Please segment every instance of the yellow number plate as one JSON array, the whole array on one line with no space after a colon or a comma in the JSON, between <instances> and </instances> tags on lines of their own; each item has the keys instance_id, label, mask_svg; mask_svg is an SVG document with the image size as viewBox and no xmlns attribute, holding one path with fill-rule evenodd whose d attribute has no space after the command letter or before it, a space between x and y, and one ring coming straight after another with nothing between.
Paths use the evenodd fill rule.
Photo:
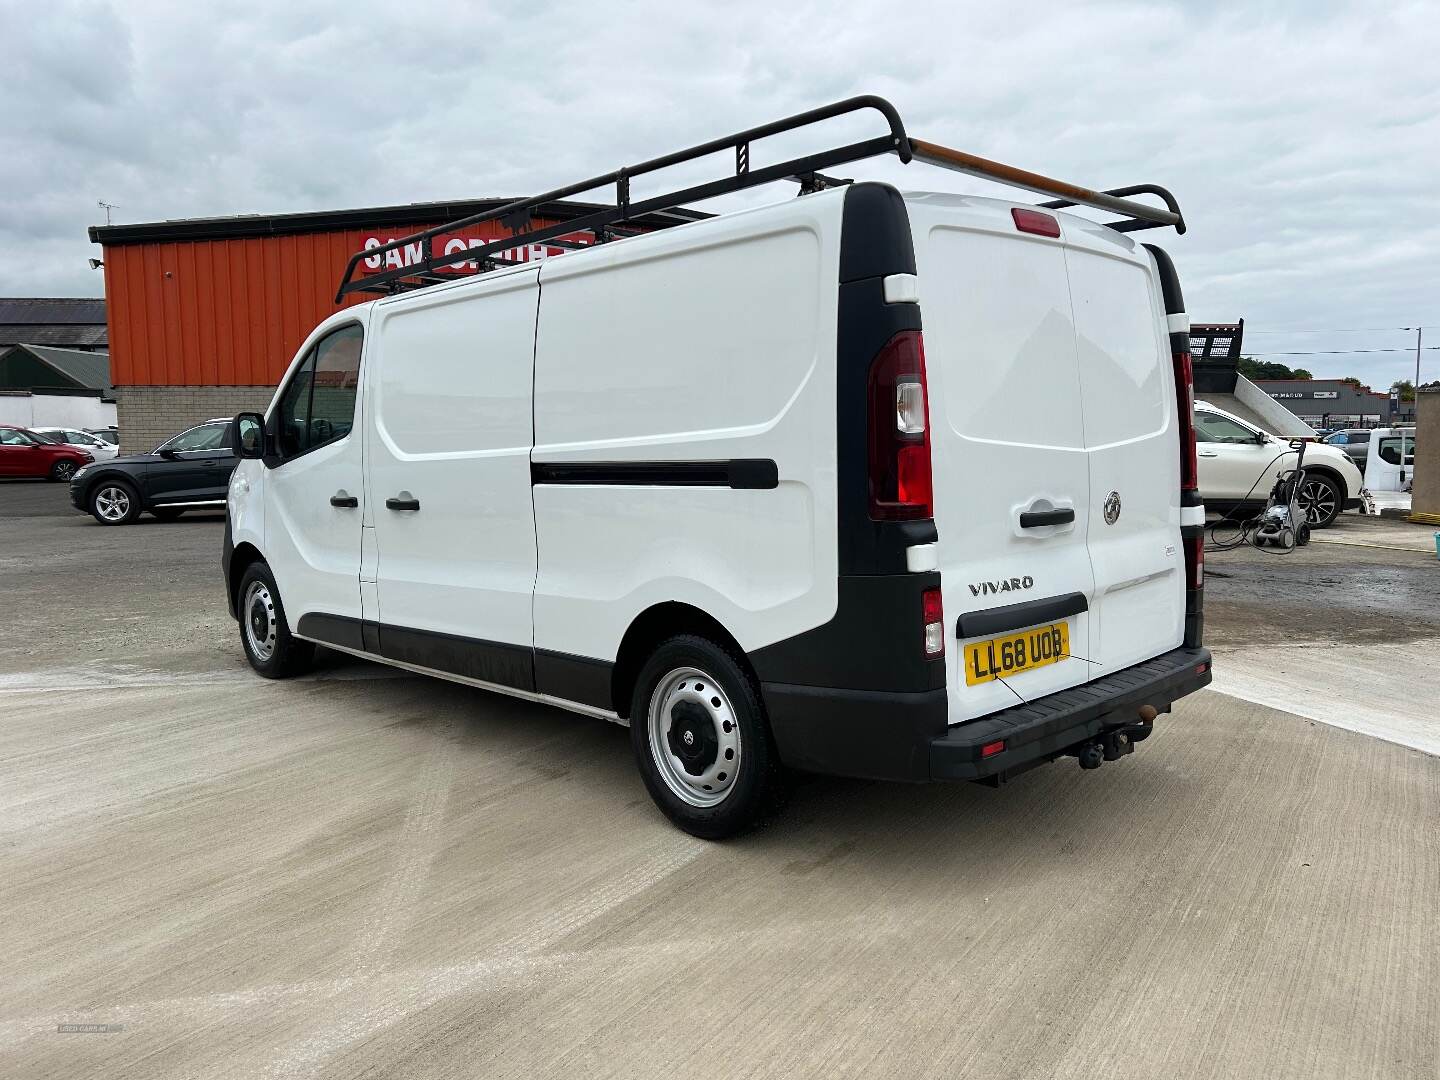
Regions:
<instances>
[{"instance_id":1,"label":"yellow number plate","mask_svg":"<svg viewBox=\"0 0 1440 1080\"><path fill-rule=\"evenodd\" d=\"M1063 622L969 644L964 647L966 685L975 685L1052 664L1069 655L1069 638L1068 623Z\"/></svg>"}]
</instances>

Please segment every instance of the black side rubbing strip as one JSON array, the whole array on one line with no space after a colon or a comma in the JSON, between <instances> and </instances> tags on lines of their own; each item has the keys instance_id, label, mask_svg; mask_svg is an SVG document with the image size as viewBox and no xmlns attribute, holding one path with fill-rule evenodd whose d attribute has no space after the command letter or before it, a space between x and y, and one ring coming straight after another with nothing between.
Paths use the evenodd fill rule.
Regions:
<instances>
[{"instance_id":1,"label":"black side rubbing strip","mask_svg":"<svg viewBox=\"0 0 1440 1080\"><path fill-rule=\"evenodd\" d=\"M1073 508L1065 508L1046 511L1032 511L1022 512L1019 519L1021 528L1031 528L1072 523L1076 517Z\"/></svg>"},{"instance_id":2,"label":"black side rubbing strip","mask_svg":"<svg viewBox=\"0 0 1440 1080\"><path fill-rule=\"evenodd\" d=\"M960 615L957 621L957 637L963 639L993 635L1053 621L1089 610L1085 594L1075 592L1055 597L1007 605Z\"/></svg>"},{"instance_id":3,"label":"black side rubbing strip","mask_svg":"<svg viewBox=\"0 0 1440 1080\"><path fill-rule=\"evenodd\" d=\"M708 486L717 486L735 489L773 489L778 487L778 465L771 459L729 459L710 461L667 461L531 463L532 484L565 485Z\"/></svg>"}]
</instances>

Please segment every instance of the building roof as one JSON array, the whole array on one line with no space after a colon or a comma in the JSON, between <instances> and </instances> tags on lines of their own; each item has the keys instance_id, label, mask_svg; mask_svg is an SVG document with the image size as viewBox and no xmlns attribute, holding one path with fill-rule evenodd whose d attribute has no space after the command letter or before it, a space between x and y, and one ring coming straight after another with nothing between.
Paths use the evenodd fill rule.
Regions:
<instances>
[{"instance_id":1,"label":"building roof","mask_svg":"<svg viewBox=\"0 0 1440 1080\"><path fill-rule=\"evenodd\" d=\"M101 391L102 397L113 397L113 388L110 383L109 353L56 348L29 343L21 343L3 351L6 356L21 349L79 388Z\"/></svg>"},{"instance_id":2,"label":"building roof","mask_svg":"<svg viewBox=\"0 0 1440 1080\"><path fill-rule=\"evenodd\" d=\"M0 298L0 349L20 343L28 343L61 348L104 349L108 342L105 301L98 298Z\"/></svg>"},{"instance_id":3,"label":"building roof","mask_svg":"<svg viewBox=\"0 0 1440 1080\"><path fill-rule=\"evenodd\" d=\"M106 322L105 302L103 298L54 298L40 297L8 298L0 297L0 324L50 325L55 324L98 325L104 326Z\"/></svg>"},{"instance_id":4,"label":"building roof","mask_svg":"<svg viewBox=\"0 0 1440 1080\"><path fill-rule=\"evenodd\" d=\"M90 241L108 246L143 243L232 239L395 226L434 225L496 210L516 200L504 198L414 203L379 207L277 214L261 214L169 220L164 222L91 226L89 230ZM601 204L567 201L546 202L536 209L536 217L562 221L600 210ZM636 224L660 227L708 217L705 213L678 208L635 218Z\"/></svg>"}]
</instances>

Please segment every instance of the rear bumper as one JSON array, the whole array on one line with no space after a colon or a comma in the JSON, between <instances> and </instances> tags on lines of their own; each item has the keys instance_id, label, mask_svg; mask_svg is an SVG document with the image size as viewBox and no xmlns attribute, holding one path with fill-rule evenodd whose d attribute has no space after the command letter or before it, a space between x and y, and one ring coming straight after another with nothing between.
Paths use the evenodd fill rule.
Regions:
<instances>
[{"instance_id":1,"label":"rear bumper","mask_svg":"<svg viewBox=\"0 0 1440 1080\"><path fill-rule=\"evenodd\" d=\"M1137 725L1139 708L1148 704L1163 712L1176 700L1211 682L1211 653L1205 648L1181 648L1086 684L955 727L930 743L930 767L932 779L980 779L1015 772L1058 756L1070 748L1093 740L1106 730ZM988 757L981 757L981 748L1002 741L1005 749Z\"/></svg>"},{"instance_id":2,"label":"rear bumper","mask_svg":"<svg viewBox=\"0 0 1440 1080\"><path fill-rule=\"evenodd\" d=\"M947 697L944 689L915 693L855 691L769 683L761 684L781 760L791 767L822 773L903 781L984 780L1019 772L1059 756L1112 730L1137 725L1140 706L1149 705L1164 713L1174 701L1210 683L1211 654L1205 648L1181 648L1089 683L950 728L947 723ZM1003 750L982 758L981 748L1003 740Z\"/></svg>"}]
</instances>

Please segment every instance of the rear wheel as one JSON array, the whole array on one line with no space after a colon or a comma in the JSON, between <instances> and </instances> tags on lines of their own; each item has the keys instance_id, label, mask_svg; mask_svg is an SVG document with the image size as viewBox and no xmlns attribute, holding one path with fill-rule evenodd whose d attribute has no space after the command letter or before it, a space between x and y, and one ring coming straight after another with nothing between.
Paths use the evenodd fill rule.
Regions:
<instances>
[{"instance_id":1,"label":"rear wheel","mask_svg":"<svg viewBox=\"0 0 1440 1080\"><path fill-rule=\"evenodd\" d=\"M1312 529L1328 527L1335 519L1342 509L1342 499L1339 484L1328 476L1321 474L1312 474L1306 476L1299 495L1299 501L1305 512L1307 522Z\"/></svg>"},{"instance_id":2,"label":"rear wheel","mask_svg":"<svg viewBox=\"0 0 1440 1080\"><path fill-rule=\"evenodd\" d=\"M123 525L133 523L142 512L138 492L129 483L119 480L105 480L96 485L89 497L89 509L96 520L105 525Z\"/></svg>"},{"instance_id":3,"label":"rear wheel","mask_svg":"<svg viewBox=\"0 0 1440 1080\"><path fill-rule=\"evenodd\" d=\"M74 462L67 460L58 460L52 466L49 474L51 481L62 482L70 482L77 468Z\"/></svg>"},{"instance_id":4,"label":"rear wheel","mask_svg":"<svg viewBox=\"0 0 1440 1080\"><path fill-rule=\"evenodd\" d=\"M684 635L670 639L657 648L639 675L630 712L632 744L643 780L657 806L681 829L705 839L720 839L749 830L777 807L783 796L783 774L773 745L758 688L738 657L728 649L702 637Z\"/></svg>"},{"instance_id":5,"label":"rear wheel","mask_svg":"<svg viewBox=\"0 0 1440 1080\"><path fill-rule=\"evenodd\" d=\"M293 677L308 670L313 660L315 646L310 642L297 639L291 635L277 586L265 562L255 562L247 568L239 584L237 609L243 647L251 667L264 677L278 679Z\"/></svg>"}]
</instances>

